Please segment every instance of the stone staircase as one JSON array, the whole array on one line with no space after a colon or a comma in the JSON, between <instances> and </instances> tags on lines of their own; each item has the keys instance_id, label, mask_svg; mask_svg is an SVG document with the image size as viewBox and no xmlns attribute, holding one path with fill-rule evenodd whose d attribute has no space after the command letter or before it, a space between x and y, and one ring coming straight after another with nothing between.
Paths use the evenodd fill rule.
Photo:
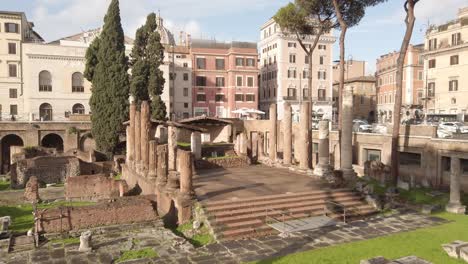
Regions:
<instances>
[{"instance_id":1,"label":"stone staircase","mask_svg":"<svg viewBox=\"0 0 468 264\"><path fill-rule=\"evenodd\" d=\"M345 206L347 211L347 220L357 219L377 212L372 206L368 204L356 193L348 189L337 189L333 190L320 190L304 192L262 196L232 200L211 201L201 202L215 235L218 240L233 240L251 237L267 235L277 233L274 229L267 225L266 221L267 215L271 218L282 220L290 220L324 215L327 201L331 201ZM342 216L337 214L332 213L327 215L339 221L343 220Z\"/></svg>"},{"instance_id":2,"label":"stone staircase","mask_svg":"<svg viewBox=\"0 0 468 264\"><path fill-rule=\"evenodd\" d=\"M35 248L34 244L34 240L33 237L22 235L24 236L15 236L11 237L10 245L9 248L9 252L16 252L27 251L31 250Z\"/></svg>"}]
</instances>

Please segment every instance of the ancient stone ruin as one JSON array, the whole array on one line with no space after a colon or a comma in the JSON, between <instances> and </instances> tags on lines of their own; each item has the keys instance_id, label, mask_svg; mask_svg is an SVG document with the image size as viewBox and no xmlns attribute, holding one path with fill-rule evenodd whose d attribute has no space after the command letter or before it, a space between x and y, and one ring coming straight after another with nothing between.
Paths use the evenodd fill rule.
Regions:
<instances>
[{"instance_id":1,"label":"ancient stone ruin","mask_svg":"<svg viewBox=\"0 0 468 264\"><path fill-rule=\"evenodd\" d=\"M36 176L31 176L28 181L25 188L24 195L25 200L32 203L36 203L40 201L39 192L39 184L38 180Z\"/></svg>"}]
</instances>

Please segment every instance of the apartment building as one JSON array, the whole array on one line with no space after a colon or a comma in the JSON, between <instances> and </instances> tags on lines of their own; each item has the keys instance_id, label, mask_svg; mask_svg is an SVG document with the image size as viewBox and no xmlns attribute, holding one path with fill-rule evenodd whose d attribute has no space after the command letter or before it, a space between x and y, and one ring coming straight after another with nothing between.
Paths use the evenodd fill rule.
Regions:
<instances>
[{"instance_id":1,"label":"apartment building","mask_svg":"<svg viewBox=\"0 0 468 264\"><path fill-rule=\"evenodd\" d=\"M23 111L23 95L24 91L23 78L23 64L20 59L23 53L23 43L43 42L43 38L33 30L34 24L26 19L26 15L22 12L16 12L0 11L0 120L15 120Z\"/></svg>"},{"instance_id":2,"label":"apartment building","mask_svg":"<svg viewBox=\"0 0 468 264\"><path fill-rule=\"evenodd\" d=\"M294 120L298 120L301 101L309 101L311 95L314 103L312 111L314 117L319 118L325 116L330 119L332 115L332 70L333 44L336 40L332 33L321 36L318 44L314 52L311 65L308 57L298 42L295 36L282 31L274 19L271 19L261 26L259 47L260 57L259 65L260 71L259 106L260 110L266 113L265 117L269 117L269 106L275 102L277 106L278 119L282 119L284 112L284 102L290 102L294 116ZM316 36L308 36L304 41L305 46L311 46ZM312 79L312 93L308 85L309 76L308 72L310 66L313 70Z\"/></svg>"},{"instance_id":3,"label":"apartment building","mask_svg":"<svg viewBox=\"0 0 468 264\"><path fill-rule=\"evenodd\" d=\"M258 71L257 64L258 56L256 43L240 42L221 43L214 40L192 40L191 49L193 85L192 93L193 115L198 116L203 115L224 118L230 118L239 117L233 111L244 108L249 109L258 109Z\"/></svg>"},{"instance_id":4,"label":"apartment building","mask_svg":"<svg viewBox=\"0 0 468 264\"><path fill-rule=\"evenodd\" d=\"M359 77L366 76L367 63L366 61L362 61L350 59L345 61L345 67L344 65L345 73L345 80ZM338 82L339 82L340 76L340 62L338 61L334 61L333 68L332 76L333 78L333 83Z\"/></svg>"},{"instance_id":5,"label":"apartment building","mask_svg":"<svg viewBox=\"0 0 468 264\"><path fill-rule=\"evenodd\" d=\"M424 60L422 54L424 47L423 43L420 45L410 45L405 58L403 74L402 99L402 120L413 118L419 119L423 118L423 96L424 74ZM396 90L396 82L397 60L400 52L392 52L381 56L377 61L376 66L377 90L377 117L379 122L384 123L393 122L393 115Z\"/></svg>"},{"instance_id":6,"label":"apartment building","mask_svg":"<svg viewBox=\"0 0 468 264\"><path fill-rule=\"evenodd\" d=\"M427 100L424 103L424 107L427 111L429 119L455 120L468 121L467 115L468 101L468 6L459 10L457 19L438 26L433 26L427 31L425 39L425 50L424 54L426 75L424 96Z\"/></svg>"}]
</instances>

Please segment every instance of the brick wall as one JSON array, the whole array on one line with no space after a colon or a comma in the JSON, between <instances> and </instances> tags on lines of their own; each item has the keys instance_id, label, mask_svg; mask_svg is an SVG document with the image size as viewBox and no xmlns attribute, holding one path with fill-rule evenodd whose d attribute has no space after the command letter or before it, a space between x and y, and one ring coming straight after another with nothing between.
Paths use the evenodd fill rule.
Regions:
<instances>
[{"instance_id":1,"label":"brick wall","mask_svg":"<svg viewBox=\"0 0 468 264\"><path fill-rule=\"evenodd\" d=\"M126 182L123 180L115 180L103 174L99 174L95 175L86 175L80 176L70 177L66 180L65 191L65 196L67 199L92 200L114 198L122 196L128 189Z\"/></svg>"},{"instance_id":2,"label":"brick wall","mask_svg":"<svg viewBox=\"0 0 468 264\"><path fill-rule=\"evenodd\" d=\"M73 231L101 226L135 223L150 221L158 219L154 203L156 197L154 196L145 196L125 197L119 198L112 202L101 202L95 205L79 207L64 207L49 209L43 211L40 222L40 231L50 233L73 230Z\"/></svg>"}]
</instances>

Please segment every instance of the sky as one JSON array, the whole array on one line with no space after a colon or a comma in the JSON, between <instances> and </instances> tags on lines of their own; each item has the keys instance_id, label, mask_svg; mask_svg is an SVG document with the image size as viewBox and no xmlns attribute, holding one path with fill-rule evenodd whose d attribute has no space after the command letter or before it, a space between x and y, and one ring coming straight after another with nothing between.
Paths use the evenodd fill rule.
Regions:
<instances>
[{"instance_id":1,"label":"sky","mask_svg":"<svg viewBox=\"0 0 468 264\"><path fill-rule=\"evenodd\" d=\"M279 8L287 4L289 0L140 0L120 0L120 4L123 27L126 35L133 38L137 28L143 24L148 13L153 12L160 12L165 24L177 37L180 30L191 33L193 38L215 39L221 41L250 41L257 42L260 37L260 26L274 15ZM105 14L110 0L0 0L0 10L25 12L28 20L35 22L35 30L47 41L51 41L101 26ZM365 16L359 24L348 31L346 42L346 57L356 60L364 60L368 62L368 73L372 73L375 69L375 63L377 58L382 55L399 49L405 31L404 18L403 0L388 0L387 2L368 9ZM423 43L425 30L429 24L439 24L456 18L457 11L461 7L468 7L468 0L421 0L416 6L416 16L417 20L412 39L413 44ZM338 53L339 49L337 40L334 50L334 60L338 60ZM339 34L338 30L335 35Z\"/></svg>"}]
</instances>

